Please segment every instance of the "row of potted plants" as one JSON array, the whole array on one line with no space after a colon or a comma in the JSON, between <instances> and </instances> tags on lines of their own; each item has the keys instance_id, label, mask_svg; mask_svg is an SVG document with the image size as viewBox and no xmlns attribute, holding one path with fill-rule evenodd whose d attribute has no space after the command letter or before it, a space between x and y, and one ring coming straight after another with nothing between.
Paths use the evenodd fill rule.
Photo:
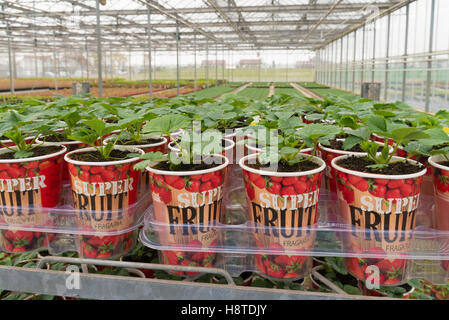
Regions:
<instances>
[{"instance_id":1,"label":"row of potted plants","mask_svg":"<svg viewBox=\"0 0 449 320\"><path fill-rule=\"evenodd\" d=\"M374 234L374 240L352 237L345 239L354 252L372 256L371 260L348 258L346 262L351 272L359 278L367 278L366 267L377 264L382 273L378 281L386 285L398 284L404 280L406 260L388 259L389 250L407 255L410 239L391 240L376 238L375 231L393 232L414 230L422 179L427 171L426 165L411 159L417 156L425 158L434 155L428 162L438 168L433 171L435 182L445 186L444 171L436 165L449 169L441 159L447 152L448 135L443 130L448 115L440 113L433 117L418 113L403 104L376 104L368 100L348 101L331 100L319 101L281 95L247 105L232 95L224 100L203 105L191 98L145 104L132 104L125 99L104 99L70 98L42 105L8 108L0 120L0 131L4 137L1 161L5 164L2 197L2 206L18 208L29 206L55 207L61 202L59 193L63 172L69 172L74 208L81 212L79 224L84 228L105 232L127 227L135 213L131 206L151 188L156 220L174 225L170 233L160 233L166 243L181 244L205 254L197 255L167 250L162 255L164 263L209 266L215 262L214 248L219 247L213 225L224 219L223 197L228 179L240 176L247 192L248 207L247 220L272 230L267 234L254 234L254 242L274 254L255 257L259 272L275 279L298 279L310 271L310 258L298 255L313 246L314 236L297 236L294 241L272 231L278 228L298 228L316 225L318 217L317 206L323 173L329 190L336 190L340 209L336 214L347 224ZM236 148L242 143L257 144L252 154L240 158L236 152L231 156L223 152L221 137L233 138ZM98 237L99 241L82 239L84 254L111 252L116 240ZM17 209L13 216L1 215L2 222L13 225L40 225L39 213L25 219ZM442 198L436 212L444 219L444 192L437 188L436 198ZM213 130L220 137L213 142L195 139L195 135L206 135ZM333 159L323 155L325 149L350 153ZM187 231L185 225L207 225L200 234ZM176 147L174 151L167 153L167 140L172 140ZM385 140L382 145L370 140L379 135ZM401 145L406 157L395 157ZM173 133L181 129L185 132L177 139ZM17 245L24 236L9 241ZM295 255L281 254L285 251L297 251ZM70 145L75 146L75 150L67 152ZM191 126L195 119L200 124ZM274 129L269 135L265 129ZM100 216L108 220L104 224Z\"/></svg>"}]
</instances>

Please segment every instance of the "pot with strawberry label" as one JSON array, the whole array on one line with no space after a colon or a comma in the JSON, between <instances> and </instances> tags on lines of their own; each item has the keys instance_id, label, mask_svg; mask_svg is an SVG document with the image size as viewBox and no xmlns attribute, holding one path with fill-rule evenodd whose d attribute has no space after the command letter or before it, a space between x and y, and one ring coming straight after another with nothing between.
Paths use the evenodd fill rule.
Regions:
<instances>
[{"instance_id":1,"label":"pot with strawberry label","mask_svg":"<svg viewBox=\"0 0 449 320\"><path fill-rule=\"evenodd\" d=\"M422 178L426 173L426 167L413 160L408 160L398 157L392 157L392 161L385 170L389 169L388 174L373 173L364 169L356 170L346 169L352 164L364 160L364 156L350 156L346 155L332 159L332 165L336 172L338 202L340 210L340 220L351 228L344 232L343 238L345 251L354 256L344 259L348 269L355 277L361 280L370 280L384 286L398 285L404 283L407 279L408 256L412 245L412 232L415 227Z\"/></svg>"},{"instance_id":2,"label":"pot with strawberry label","mask_svg":"<svg viewBox=\"0 0 449 320\"><path fill-rule=\"evenodd\" d=\"M418 212L417 221L420 225L424 225L435 228L435 217L433 213L434 199L434 186L432 174L432 167L428 161L429 157L421 155L416 156L411 156L410 158L417 161L426 166L427 171L423 178L421 186L420 201ZM404 150L401 146L398 146L397 151L397 156L405 158L409 157L409 153Z\"/></svg>"},{"instance_id":3,"label":"pot with strawberry label","mask_svg":"<svg viewBox=\"0 0 449 320\"><path fill-rule=\"evenodd\" d=\"M3 136L4 139L0 139L0 143L2 149L4 147L9 147L17 145L10 139L7 139L7 138ZM32 143L35 138L31 136L32 137L27 137L24 139L26 144Z\"/></svg>"},{"instance_id":4,"label":"pot with strawberry label","mask_svg":"<svg viewBox=\"0 0 449 320\"><path fill-rule=\"evenodd\" d=\"M80 256L88 258L105 259L113 259L121 256L135 246L138 233L138 230L131 230L133 231L119 232L111 232L111 234L102 236L98 235L81 235L78 240L79 252Z\"/></svg>"},{"instance_id":5,"label":"pot with strawberry label","mask_svg":"<svg viewBox=\"0 0 449 320\"><path fill-rule=\"evenodd\" d=\"M243 170L248 208L247 218L254 226L252 233L255 248L262 254L254 254L254 264L259 274L274 280L286 280L290 281L302 278L309 272L312 265L312 257L304 254L313 248L315 233L313 226L317 223L317 208L321 178L326 165L320 158L304 154L299 154L308 160L294 172L281 172L265 169L261 167L255 167L251 164L259 155L255 154L241 159L240 164ZM308 170L302 171L300 169L307 165Z\"/></svg>"},{"instance_id":6,"label":"pot with strawberry label","mask_svg":"<svg viewBox=\"0 0 449 320\"><path fill-rule=\"evenodd\" d=\"M36 143L43 143L45 139L45 144L51 145L60 146L58 145L65 146L67 149L66 153L75 150L86 147L86 144L83 143L79 141L64 141L56 142L52 139L48 137L47 136L44 140L43 137L39 137L36 139ZM70 183L70 175L68 169L67 163L63 160L62 179L63 186L68 186Z\"/></svg>"},{"instance_id":7,"label":"pot with strawberry label","mask_svg":"<svg viewBox=\"0 0 449 320\"><path fill-rule=\"evenodd\" d=\"M119 140L116 145L121 146L132 146L138 148L142 150L146 153L151 152L156 152L167 153L167 138L161 136L156 137L148 137L139 142L129 141L125 141ZM149 178L148 172L142 170L140 180L138 188L138 197L147 194L151 197ZM114 138L111 137L104 140L104 145L108 145L106 144Z\"/></svg>"},{"instance_id":8,"label":"pot with strawberry label","mask_svg":"<svg viewBox=\"0 0 449 320\"><path fill-rule=\"evenodd\" d=\"M35 156L16 159L10 149L5 148L0 150L1 157L0 162L0 223L3 227L0 233L2 249L9 252L23 252L45 247L48 241L46 233L21 230L19 226L32 227L41 227L51 225L51 219L46 208L53 208L61 203L62 187L62 171L63 155L66 151L65 146L54 146L43 144L31 149ZM10 148L14 150L15 146Z\"/></svg>"},{"instance_id":9,"label":"pot with strawberry label","mask_svg":"<svg viewBox=\"0 0 449 320\"><path fill-rule=\"evenodd\" d=\"M449 236L444 234L449 230L449 163L443 155L435 155L430 157L428 161L432 168L434 196L434 205L435 229L442 231L442 236L440 236L440 250L447 255L447 248L449 244ZM441 263L442 267L447 271L449 271L449 262L443 260Z\"/></svg>"},{"instance_id":10,"label":"pot with strawberry label","mask_svg":"<svg viewBox=\"0 0 449 320\"><path fill-rule=\"evenodd\" d=\"M336 191L337 193L336 184L336 174L335 170L331 165L332 160L337 157L343 155L366 155L366 152L363 152L357 144L352 150L343 150L342 145L345 139L336 139L331 141L331 146L329 147L324 146L321 144L319 144L318 155L321 158L326 162L327 168L326 166L325 177L326 177L325 182L326 189L330 192L330 195L333 200L336 200ZM381 146L381 144L378 145Z\"/></svg>"},{"instance_id":11,"label":"pot with strawberry label","mask_svg":"<svg viewBox=\"0 0 449 320\"><path fill-rule=\"evenodd\" d=\"M140 161L139 157L127 158L126 154L135 153L143 155L144 151L138 148L129 146L115 146L111 155L115 159L119 158L123 160L100 160L94 156L96 148L85 148L67 153L64 158L68 163L69 170L71 177L71 188L73 199L73 206L77 212L76 224L79 229L85 229L86 233L78 237L79 252L81 256L93 258L108 258L112 259L124 254L135 244L136 234L132 229L141 215L143 210L137 206L137 194L141 173L134 169L134 165Z\"/></svg>"},{"instance_id":12,"label":"pot with strawberry label","mask_svg":"<svg viewBox=\"0 0 449 320\"><path fill-rule=\"evenodd\" d=\"M385 140L385 138L374 133L371 133L371 140L376 141L382 144L384 144ZM394 140L389 138L388 140L388 144L391 146L395 145L394 144Z\"/></svg>"},{"instance_id":13,"label":"pot with strawberry label","mask_svg":"<svg viewBox=\"0 0 449 320\"><path fill-rule=\"evenodd\" d=\"M151 164L147 169L150 175L150 181L153 198L154 214L154 222L159 226L157 230L158 242L174 250L167 249L161 252L161 262L169 264L205 267L213 266L217 255L213 250L217 245L219 235L216 225L224 220L223 192L225 175L229 161L225 156L216 154L212 156L212 162L202 163L198 166L205 169L197 169L198 165L190 164L184 165L185 171L172 171L164 164ZM192 273L177 272L177 274L188 276L196 276L198 272ZM181 246L184 250L178 250Z\"/></svg>"}]
</instances>

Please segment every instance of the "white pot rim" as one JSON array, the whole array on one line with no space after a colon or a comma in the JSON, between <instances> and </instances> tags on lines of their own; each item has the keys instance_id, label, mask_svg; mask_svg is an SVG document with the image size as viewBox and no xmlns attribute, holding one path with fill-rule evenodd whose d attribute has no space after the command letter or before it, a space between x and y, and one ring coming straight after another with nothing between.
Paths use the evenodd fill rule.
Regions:
<instances>
[{"instance_id":1,"label":"white pot rim","mask_svg":"<svg viewBox=\"0 0 449 320\"><path fill-rule=\"evenodd\" d=\"M53 153L45 155L34 157L29 158L11 159L0 159L0 163L19 163L37 161L53 157L58 156L67 152L67 148L66 147L61 145L60 147L62 148L60 151ZM1 148L0 150L0 154L6 153L10 151L8 148ZM38 144L40 145L34 144L37 146L55 146L45 143L43 144ZM17 149L17 147L12 145L11 149Z\"/></svg>"},{"instance_id":2,"label":"white pot rim","mask_svg":"<svg viewBox=\"0 0 449 320\"><path fill-rule=\"evenodd\" d=\"M440 160L444 160L446 159L442 156L444 155L435 155L428 158L428 163L429 163L434 167L443 170L449 171L449 167L441 165L436 162Z\"/></svg>"},{"instance_id":3,"label":"white pot rim","mask_svg":"<svg viewBox=\"0 0 449 320\"><path fill-rule=\"evenodd\" d=\"M235 142L233 140L225 138L222 138L222 140L227 141L229 145L223 148L225 149L222 150L227 151L231 149L235 146ZM173 141L169 143L168 146L169 149L174 152L178 152L180 151L174 144L176 143Z\"/></svg>"},{"instance_id":4,"label":"white pot rim","mask_svg":"<svg viewBox=\"0 0 449 320\"><path fill-rule=\"evenodd\" d=\"M151 144L133 145L122 145L117 143L116 145L119 146L126 146L140 148L156 147L162 145L163 145L169 140L163 136L152 136L146 138L152 138L156 139L158 138L163 140L160 142L155 143ZM110 137L107 137L107 138L103 140L103 145L106 145L108 141L110 141L114 138Z\"/></svg>"},{"instance_id":5,"label":"white pot rim","mask_svg":"<svg viewBox=\"0 0 449 320\"><path fill-rule=\"evenodd\" d=\"M112 165L116 165L134 162L140 160L140 158L136 157L123 160L117 160L97 162L78 161L76 160L70 159L70 155L77 153L81 153L85 152L96 151L96 149L92 147L87 147L89 148L85 148L72 151L65 154L64 159L65 161L75 165L96 166ZM136 147L120 146L116 145L113 149L125 151L132 151L138 153L142 155L146 153L142 150Z\"/></svg>"},{"instance_id":6,"label":"white pot rim","mask_svg":"<svg viewBox=\"0 0 449 320\"><path fill-rule=\"evenodd\" d=\"M326 168L326 164L321 158L314 156L310 156L309 154L299 153L299 155L303 155L305 157L311 157L312 161L320 165L318 168L311 170L307 171L295 172L276 172L265 170L254 169L246 165L245 163L248 159L257 157L260 154L252 154L244 157L239 160L239 166L243 169L247 171L261 175L270 176L284 177L301 176L310 175L318 173L322 171Z\"/></svg>"},{"instance_id":7,"label":"white pot rim","mask_svg":"<svg viewBox=\"0 0 449 320\"><path fill-rule=\"evenodd\" d=\"M356 155L365 156L368 154L365 152L357 152L344 150L334 149L324 146L320 143L318 144L320 148L324 150L324 151L338 154L345 155ZM380 145L380 146L384 146L384 144L380 142L376 141L373 141L376 143ZM390 152L393 152L393 149L390 145L389 148ZM336 139L339 140L346 140L344 139Z\"/></svg>"},{"instance_id":8,"label":"white pot rim","mask_svg":"<svg viewBox=\"0 0 449 320\"><path fill-rule=\"evenodd\" d=\"M84 142L72 140L70 141L52 142L45 142L45 144L54 145L54 146L63 145L69 145L80 144ZM35 141L39 143L43 143L42 139L41 141L40 138L42 136L38 136Z\"/></svg>"},{"instance_id":9,"label":"white pot rim","mask_svg":"<svg viewBox=\"0 0 449 320\"><path fill-rule=\"evenodd\" d=\"M236 136L239 131L242 131L248 128L250 126L246 126L242 127L229 129L225 129L225 130L224 134L223 132L224 138L232 138ZM226 130L232 130L232 133L230 133L226 134Z\"/></svg>"},{"instance_id":10,"label":"white pot rim","mask_svg":"<svg viewBox=\"0 0 449 320\"><path fill-rule=\"evenodd\" d=\"M382 179L394 180L409 179L416 178L425 175L427 171L426 167L420 163L414 160L408 159L407 161L413 164L417 164L423 167L423 169L417 173L402 175L392 175L378 174L361 172L347 169L340 166L335 162L349 157L351 155L343 155L332 159L331 166L335 169L342 172L353 175L365 178ZM401 160L406 158L396 156L392 156L392 160ZM362 157L366 155L352 155L358 157Z\"/></svg>"},{"instance_id":11,"label":"white pot rim","mask_svg":"<svg viewBox=\"0 0 449 320\"><path fill-rule=\"evenodd\" d=\"M258 148L253 145L252 145L248 143L246 143L245 146L251 151L257 152L261 152L263 148ZM301 150L301 153L304 153L313 151L313 148L305 148Z\"/></svg>"},{"instance_id":12,"label":"white pot rim","mask_svg":"<svg viewBox=\"0 0 449 320\"><path fill-rule=\"evenodd\" d=\"M146 170L155 174L163 175L184 176L198 175L217 171L221 170L228 166L229 162L228 158L222 155L218 154L214 154L213 157L218 157L224 159L224 163L221 164L215 167L208 169L199 170L187 171L168 171L155 169L150 166L146 166Z\"/></svg>"},{"instance_id":13,"label":"white pot rim","mask_svg":"<svg viewBox=\"0 0 449 320\"><path fill-rule=\"evenodd\" d=\"M7 140L0 140L0 142L4 144L9 143L13 143L13 141L9 139L5 139ZM23 139L25 140L25 141L34 139L34 136L30 136ZM37 141L37 138L36 139Z\"/></svg>"}]
</instances>

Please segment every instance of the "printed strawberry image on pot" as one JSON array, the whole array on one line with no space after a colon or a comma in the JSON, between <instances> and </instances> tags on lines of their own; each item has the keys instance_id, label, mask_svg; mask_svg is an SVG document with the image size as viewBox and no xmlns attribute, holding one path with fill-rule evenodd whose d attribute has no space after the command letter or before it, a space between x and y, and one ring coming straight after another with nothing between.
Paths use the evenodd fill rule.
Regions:
<instances>
[{"instance_id":1,"label":"printed strawberry image on pot","mask_svg":"<svg viewBox=\"0 0 449 320\"><path fill-rule=\"evenodd\" d=\"M221 155L214 155L215 164L210 168L201 170L185 171L173 171L156 169L156 165L147 167L150 175L150 181L153 198L154 214L155 223L161 224L165 227L158 228L159 243L166 245L173 246L175 251L165 250L161 260L164 263L205 267L213 265L215 261L216 255L210 248L215 247L219 236L215 226L224 219L224 208L222 203L225 174L229 162L227 158ZM175 252L180 247L192 249L192 253L188 249L179 251L176 260L171 252ZM193 258L196 252L202 253Z\"/></svg>"},{"instance_id":2,"label":"printed strawberry image on pot","mask_svg":"<svg viewBox=\"0 0 449 320\"><path fill-rule=\"evenodd\" d=\"M409 158L417 161L427 167L427 171L423 178L421 185L420 200L418 211L417 222L421 225L425 225L430 227L435 228L435 217L433 213L434 197L434 186L432 172L432 167L428 161L429 157L421 155L419 156L412 156ZM397 151L397 156L405 158L410 155L400 146L398 146Z\"/></svg>"},{"instance_id":3,"label":"printed strawberry image on pot","mask_svg":"<svg viewBox=\"0 0 449 320\"><path fill-rule=\"evenodd\" d=\"M434 203L435 229L439 230L443 232L449 231L449 164L443 155L436 155L429 158L429 163L432 167L432 171L434 188ZM441 254L448 255L447 249L449 244L449 239L447 235L443 234L440 237L440 248ZM449 262L443 260L440 265L447 271L449 271Z\"/></svg>"},{"instance_id":4,"label":"printed strawberry image on pot","mask_svg":"<svg viewBox=\"0 0 449 320\"><path fill-rule=\"evenodd\" d=\"M140 161L138 157L121 160L96 161L90 162L82 160L73 160L80 154L94 152L95 148L85 148L67 153L64 158L68 163L69 170L71 177L71 187L73 198L73 206L78 212L76 223L79 229L85 229L87 234L99 233L99 236L93 235L83 235L78 237L80 254L85 257L108 258L114 258L125 253L135 241L136 234L131 231L127 233L123 231L134 226L139 216L136 205L138 199L137 194L141 173L134 169L134 165ZM114 150L130 153L144 154L143 150L133 147L115 146Z\"/></svg>"},{"instance_id":5,"label":"printed strawberry image on pot","mask_svg":"<svg viewBox=\"0 0 449 320\"><path fill-rule=\"evenodd\" d=\"M278 280L294 280L302 278L309 272L312 265L312 257L300 254L305 251L310 251L313 247L315 235L315 230L309 227L316 225L318 215L317 208L321 178L326 166L323 160L317 157L310 157L311 161L317 165L316 169L300 172L276 172L253 168L248 165L248 161L256 159L257 154L241 158L240 165L243 170L248 208L248 220L254 224L253 237L255 243L254 247L265 253L254 255L256 268L263 276Z\"/></svg>"},{"instance_id":6,"label":"printed strawberry image on pot","mask_svg":"<svg viewBox=\"0 0 449 320\"><path fill-rule=\"evenodd\" d=\"M167 153L167 142L168 144L167 138L160 136L156 137L150 137L145 139L150 143L144 143L140 144L133 142L128 143L130 144L122 144L120 140L116 145L119 146L130 146L138 148L142 150L146 153L151 152L156 152ZM149 175L147 171L142 171L141 176L139 180L140 182L138 186L138 197L146 194L151 197L150 183L149 179ZM108 138L103 141L104 145L108 145L106 144L114 138ZM152 201L150 199L150 204Z\"/></svg>"},{"instance_id":7,"label":"printed strawberry image on pot","mask_svg":"<svg viewBox=\"0 0 449 320\"><path fill-rule=\"evenodd\" d=\"M188 266L193 267L202 267L213 268L216 260L216 252L194 251L172 250L164 250L158 251L159 259L160 263L172 265ZM203 247L203 243L202 243L197 239L193 239L187 243L187 246L192 249L197 249L208 250L207 248L211 248L210 250L217 246L218 242L216 238L207 246L209 247ZM174 271L169 271L169 273L175 274L180 276L193 277L200 275L200 272ZM170 245L176 247L174 243Z\"/></svg>"},{"instance_id":8,"label":"printed strawberry image on pot","mask_svg":"<svg viewBox=\"0 0 449 320\"><path fill-rule=\"evenodd\" d=\"M45 139L45 143L48 145L61 146L65 146L67 149L66 153L75 150L83 148L85 148L87 145L79 141L65 141L57 142L47 141L47 139ZM70 174L69 174L67 162L63 161L62 176L62 180L63 186L68 186L70 183ZM42 143L44 142L42 138L42 137L36 139L36 143Z\"/></svg>"},{"instance_id":9,"label":"printed strawberry image on pot","mask_svg":"<svg viewBox=\"0 0 449 320\"><path fill-rule=\"evenodd\" d=\"M62 191L62 171L63 155L66 150L65 146L55 147L43 145L38 148L47 149L48 154L28 158L12 159L3 156L11 151L7 149L1 149L0 170L0 222L5 228L1 232L1 242L3 250L11 252L25 252L46 246L46 233L20 230L20 226L28 227L47 226L52 224L46 208L53 208L60 204Z\"/></svg>"},{"instance_id":10,"label":"printed strawberry image on pot","mask_svg":"<svg viewBox=\"0 0 449 320\"><path fill-rule=\"evenodd\" d=\"M346 150L334 149L330 147L323 146L322 144L319 144L318 154L320 158L321 158L325 161L327 166L325 172L325 183L326 189L330 192L331 200L336 200L336 194L337 190L336 181L336 171L331 165L333 159L339 156L346 155L366 155L366 152L359 152ZM342 139L335 139L340 142L345 141Z\"/></svg>"},{"instance_id":11,"label":"printed strawberry image on pot","mask_svg":"<svg viewBox=\"0 0 449 320\"><path fill-rule=\"evenodd\" d=\"M421 185L423 177L426 173L426 168L412 159L407 162L423 169L415 173L392 175L387 175L361 172L344 168L338 164L350 156L346 155L332 159L332 166L336 170L338 202L342 222L350 226L343 236L345 251L360 256L366 255L371 258L361 258L353 257L344 259L349 271L360 280L365 280L369 277L375 277L379 284L384 286L401 284L407 280L408 254L411 250L412 238L412 232L415 227ZM379 275L373 275L370 266L376 266L380 271ZM393 161L404 160L404 158L392 157Z\"/></svg>"},{"instance_id":12,"label":"printed strawberry image on pot","mask_svg":"<svg viewBox=\"0 0 449 320\"><path fill-rule=\"evenodd\" d=\"M233 160L233 154L235 147L235 143L232 139L223 138L222 141L222 147L223 149L221 154L227 158L230 164ZM230 173L232 166L227 166L225 170L224 177L224 182L225 180L224 186L225 188L229 187L231 174ZM178 147L176 146L175 142L171 141L168 145L169 150L173 152L179 153L180 151Z\"/></svg>"}]
</instances>

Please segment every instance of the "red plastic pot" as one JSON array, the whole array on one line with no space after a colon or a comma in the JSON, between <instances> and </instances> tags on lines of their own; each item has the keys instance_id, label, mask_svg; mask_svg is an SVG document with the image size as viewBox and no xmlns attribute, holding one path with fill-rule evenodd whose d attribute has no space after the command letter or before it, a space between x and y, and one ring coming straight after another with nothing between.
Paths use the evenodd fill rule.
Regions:
<instances>
[{"instance_id":1,"label":"red plastic pot","mask_svg":"<svg viewBox=\"0 0 449 320\"><path fill-rule=\"evenodd\" d=\"M47 143L45 144L59 146L57 145L65 146L67 149L66 153L74 150L83 148L87 146L87 145L79 141L65 141L63 142L44 142ZM63 161L62 176L62 184L66 186L70 184L70 175L68 169L67 162ZM38 138L37 137L36 142L37 143L43 143L43 141Z\"/></svg>"},{"instance_id":2,"label":"red plastic pot","mask_svg":"<svg viewBox=\"0 0 449 320\"><path fill-rule=\"evenodd\" d=\"M432 167L434 198L434 225L435 229L445 232L449 231L449 167L448 167L439 163L446 161L443 155L437 155L429 158L428 161ZM440 244L441 250L445 252L449 242L447 234L440 237ZM442 260L441 265L445 271L449 271L449 261Z\"/></svg>"},{"instance_id":3,"label":"red plastic pot","mask_svg":"<svg viewBox=\"0 0 449 320\"><path fill-rule=\"evenodd\" d=\"M135 242L137 233L132 227L136 222L135 209L134 205L137 201L138 189L141 173L133 169L134 165L140 161L138 157L122 160L117 160L101 162L88 162L74 160L70 157L74 154L96 151L94 148L85 148L67 153L64 158L68 165L71 178L71 186L74 208L80 212L76 220L78 227L91 233L95 231L103 234L96 236L79 236L79 249L81 256L92 258L115 258L127 252ZM115 146L114 149L135 153L144 154L144 150L134 147Z\"/></svg>"},{"instance_id":4,"label":"red plastic pot","mask_svg":"<svg viewBox=\"0 0 449 320\"><path fill-rule=\"evenodd\" d=\"M271 279L292 281L302 278L309 272L312 265L312 257L299 254L305 251L310 250L313 246L315 234L314 230L306 230L298 231L298 229L315 225L317 220L317 208L321 178L326 166L323 160L317 157L312 157L312 161L320 165L316 169L303 172L277 172L255 169L247 165L249 161L253 161L257 158L257 154L242 157L239 164L243 170L248 208L248 220L255 224L254 238L255 246L271 254L254 254L256 268L260 274Z\"/></svg>"},{"instance_id":5,"label":"red plastic pot","mask_svg":"<svg viewBox=\"0 0 449 320\"><path fill-rule=\"evenodd\" d=\"M346 258L345 262L350 272L360 280L365 280L367 276L365 271L368 266L375 265L381 272L378 280L380 285L399 285L407 280L407 269L408 263L407 256L411 248L412 236L412 231L415 227L422 178L426 173L426 168L422 165L422 170L418 173L402 175L388 175L365 173L346 169L338 165L338 161L349 157L345 155L332 159L332 166L336 171L338 200L342 222L352 227L352 232L345 232L343 237L345 250L354 254L360 254L364 253L372 258ZM393 157L393 161L406 159L398 157ZM413 160L407 160L411 163L420 164Z\"/></svg>"},{"instance_id":6,"label":"red plastic pot","mask_svg":"<svg viewBox=\"0 0 449 320\"><path fill-rule=\"evenodd\" d=\"M224 213L222 201L224 184L224 177L229 161L225 156L215 155L214 159L221 163L211 169L191 171L171 171L159 170L151 166L147 167L150 175L150 181L153 199L155 221L165 226L157 232L161 243L169 244L176 251L164 250L160 256L160 262L168 264L198 266L211 267L215 262L216 254L208 249L217 246L218 234L213 226L222 221ZM191 277L196 274L172 271L173 273ZM179 247L188 248L192 250L178 250Z\"/></svg>"},{"instance_id":7,"label":"red plastic pot","mask_svg":"<svg viewBox=\"0 0 449 320\"><path fill-rule=\"evenodd\" d=\"M60 204L62 191L62 172L63 156L66 150L63 145L60 151L46 155L21 159L0 159L0 166L0 211L0 223L9 226L8 230L1 230L0 242L3 251L14 252L24 252L46 247L48 239L46 233L20 230L20 226L29 227L34 227L52 225L47 211L38 208L52 208ZM10 149L2 148L0 153L7 153Z\"/></svg>"},{"instance_id":8,"label":"red plastic pot","mask_svg":"<svg viewBox=\"0 0 449 320\"><path fill-rule=\"evenodd\" d=\"M142 150L146 153L152 152L156 152L167 153L167 138L163 137L159 137L163 140L156 143L151 144L133 145L131 146ZM147 171L142 171L141 173L140 182L138 188L138 197L143 196L141 195L147 194L151 195L150 191L149 176ZM108 138L104 140L105 146L112 138ZM124 145L116 144L119 146L128 146Z\"/></svg>"}]
</instances>

